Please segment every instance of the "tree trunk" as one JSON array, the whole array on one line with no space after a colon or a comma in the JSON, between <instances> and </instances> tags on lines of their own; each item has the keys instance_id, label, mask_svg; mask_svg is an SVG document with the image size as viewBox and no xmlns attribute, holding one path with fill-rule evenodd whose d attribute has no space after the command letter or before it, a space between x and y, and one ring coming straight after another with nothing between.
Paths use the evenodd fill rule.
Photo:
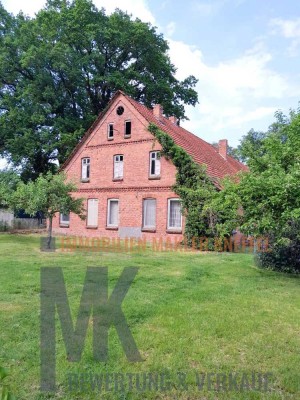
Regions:
<instances>
[{"instance_id":1,"label":"tree trunk","mask_svg":"<svg viewBox=\"0 0 300 400\"><path fill-rule=\"evenodd\" d=\"M47 245L47 249L51 249L52 233L52 224L53 216L50 216L49 219L48 234Z\"/></svg>"}]
</instances>

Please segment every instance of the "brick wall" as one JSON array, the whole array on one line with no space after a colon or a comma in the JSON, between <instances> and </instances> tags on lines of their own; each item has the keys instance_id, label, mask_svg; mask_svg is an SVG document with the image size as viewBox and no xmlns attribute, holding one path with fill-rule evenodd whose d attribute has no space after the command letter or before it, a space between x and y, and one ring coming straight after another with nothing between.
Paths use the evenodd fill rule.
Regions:
<instances>
[{"instance_id":1,"label":"brick wall","mask_svg":"<svg viewBox=\"0 0 300 400\"><path fill-rule=\"evenodd\" d=\"M161 146L148 131L148 123L127 100L121 94L115 101L83 146L79 149L65 169L67 176L75 181L78 187L78 192L73 196L85 198L97 198L99 202L98 219L98 229L90 229L86 227L86 221L82 221L77 215L70 215L70 224L68 228L60 227L58 215L54 220L53 227L55 233L94 237L98 236L119 237L119 230L106 229L107 209L107 201L111 198L119 198L119 228L130 227L142 227L142 206L144 198L155 198L157 207L156 212L156 232L142 232L143 237L150 239L154 236L164 237L173 236L182 237L179 233L167 233L167 208L168 198L179 197L170 189L175 182L176 169L172 163L164 158L161 159L161 174L160 179L149 179L149 153L154 150L160 150ZM124 176L122 181L113 181L113 156L121 153L124 157ZM85 157L90 157L90 177L89 182L81 182L81 159ZM124 139L124 127L127 120L132 122L131 137ZM114 124L114 140L107 140L107 126L110 122ZM119 106L124 106L124 112L121 116L117 115L116 110Z\"/></svg>"}]
</instances>

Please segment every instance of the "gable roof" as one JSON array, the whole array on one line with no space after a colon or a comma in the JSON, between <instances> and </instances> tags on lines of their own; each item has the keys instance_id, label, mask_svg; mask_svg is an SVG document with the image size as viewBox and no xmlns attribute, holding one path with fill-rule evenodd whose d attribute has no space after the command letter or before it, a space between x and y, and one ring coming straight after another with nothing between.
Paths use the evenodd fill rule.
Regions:
<instances>
[{"instance_id":1,"label":"gable roof","mask_svg":"<svg viewBox=\"0 0 300 400\"><path fill-rule=\"evenodd\" d=\"M124 95L143 117L150 123L154 123L160 129L169 135L177 145L181 146L197 163L206 165L208 174L210 177L219 179L223 178L227 175L233 175L242 170L246 171L249 169L244 165L230 156L225 159L221 156L216 148L199 137L188 131L180 126L177 125L167 118L163 116L159 119L153 115L153 110L148 108L129 97L130 96Z\"/></svg>"},{"instance_id":2,"label":"gable roof","mask_svg":"<svg viewBox=\"0 0 300 400\"><path fill-rule=\"evenodd\" d=\"M206 165L207 169L207 174L215 181L223 178L228 175L234 175L240 171L247 171L248 167L232 157L227 155L226 160L221 156L216 148L202 139L178 125L174 124L171 120L163 116L158 119L154 114L153 110L141 104L119 90L112 98L105 110L100 113L98 117L72 152L61 168L62 169L67 166L77 151L89 137L98 123L104 116L114 101L119 95L123 95L132 105L149 123L153 123L160 129L169 135L173 139L175 143L183 148L197 163Z\"/></svg>"}]
</instances>

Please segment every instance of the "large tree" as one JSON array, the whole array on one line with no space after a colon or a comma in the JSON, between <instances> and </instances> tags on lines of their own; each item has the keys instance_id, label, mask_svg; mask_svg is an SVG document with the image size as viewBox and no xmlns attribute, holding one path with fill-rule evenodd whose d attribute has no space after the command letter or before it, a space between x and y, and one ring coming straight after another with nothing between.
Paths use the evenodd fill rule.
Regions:
<instances>
[{"instance_id":1,"label":"large tree","mask_svg":"<svg viewBox=\"0 0 300 400\"><path fill-rule=\"evenodd\" d=\"M20 14L15 17L6 12L0 3L0 76L1 80L0 93L0 155L8 157L13 164L22 167L24 179L33 178L49 170L56 170L55 160L62 163L96 117L107 105L113 94L118 90L122 90L147 106L151 106L155 103L162 104L167 115L174 115L184 120L184 104L196 105L197 95L194 89L197 80L191 75L181 82L175 78L176 69L169 59L167 43L154 27L137 19L133 20L130 16L118 9L108 17L104 9L98 10L90 0L49 0L47 4L33 19Z\"/></svg>"}]
</instances>

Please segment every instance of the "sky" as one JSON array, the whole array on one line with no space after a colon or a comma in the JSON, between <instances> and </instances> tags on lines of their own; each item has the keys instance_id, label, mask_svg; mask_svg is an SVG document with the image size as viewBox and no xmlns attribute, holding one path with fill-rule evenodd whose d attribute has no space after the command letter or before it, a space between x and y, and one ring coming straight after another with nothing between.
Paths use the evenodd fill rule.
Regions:
<instances>
[{"instance_id":1,"label":"sky","mask_svg":"<svg viewBox=\"0 0 300 400\"><path fill-rule=\"evenodd\" d=\"M296 109L300 100L300 8L298 0L202 0L187 0L183 2L168 0L92 0L98 8L103 7L110 13L119 8L157 27L157 31L163 34L169 45L169 55L177 70L177 79L183 79L189 75L194 75L198 80L197 89L199 102L196 107L186 106L186 114L189 120L182 123L184 127L209 142L215 142L226 137L232 146L238 145L240 139L252 128L265 131L274 120L274 112L280 109L287 113L290 108ZM32 16L46 4L43 0L32 0L25 3L23 0L2 0L4 7L10 12L16 14L22 9L24 13Z\"/></svg>"}]
</instances>

